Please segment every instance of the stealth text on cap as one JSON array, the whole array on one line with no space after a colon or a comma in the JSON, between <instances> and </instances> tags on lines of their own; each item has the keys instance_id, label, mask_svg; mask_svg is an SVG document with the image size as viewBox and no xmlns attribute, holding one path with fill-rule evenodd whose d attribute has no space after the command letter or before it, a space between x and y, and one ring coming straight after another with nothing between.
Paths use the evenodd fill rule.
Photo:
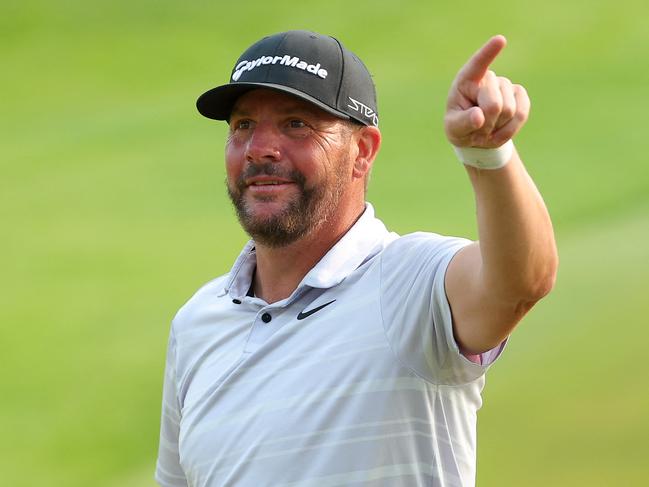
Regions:
<instances>
[{"instance_id":1,"label":"stealth text on cap","mask_svg":"<svg viewBox=\"0 0 649 487\"><path fill-rule=\"evenodd\" d=\"M327 77L328 73L326 69L321 68L320 63L314 64L309 64L296 57L288 55L282 56L262 56L252 61L243 60L238 63L232 75L232 81L238 81L244 71L250 71L262 65L275 64L279 63L281 65L293 67L310 73L323 79Z\"/></svg>"},{"instance_id":2,"label":"stealth text on cap","mask_svg":"<svg viewBox=\"0 0 649 487\"><path fill-rule=\"evenodd\" d=\"M346 105L353 110L360 113L363 116L371 121L374 126L378 126L378 117L374 110L370 107L355 99L348 97L352 104Z\"/></svg>"}]
</instances>

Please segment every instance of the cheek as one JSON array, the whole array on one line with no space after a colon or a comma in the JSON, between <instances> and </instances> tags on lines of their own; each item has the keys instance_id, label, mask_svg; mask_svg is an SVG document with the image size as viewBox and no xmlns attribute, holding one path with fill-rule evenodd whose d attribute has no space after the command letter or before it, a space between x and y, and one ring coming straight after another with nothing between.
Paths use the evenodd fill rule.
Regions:
<instances>
[{"instance_id":1,"label":"cheek","mask_svg":"<svg viewBox=\"0 0 649 487\"><path fill-rule=\"evenodd\" d=\"M330 172L334 169L333 166L337 156L335 148L325 145L314 143L307 144L297 144L290 148L290 158L295 169L303 175L307 181L313 181L327 179L331 176Z\"/></svg>"},{"instance_id":2,"label":"cheek","mask_svg":"<svg viewBox=\"0 0 649 487\"><path fill-rule=\"evenodd\" d=\"M234 181L241 173L243 169L243 160L244 162L243 151L235 144L227 143L225 149L225 164L226 174L229 181Z\"/></svg>"},{"instance_id":3,"label":"cheek","mask_svg":"<svg viewBox=\"0 0 649 487\"><path fill-rule=\"evenodd\" d=\"M351 175L353 168L353 162L348 152L341 150L331 151L329 158L327 169L329 174L328 175L329 179L340 182L351 180Z\"/></svg>"},{"instance_id":4,"label":"cheek","mask_svg":"<svg viewBox=\"0 0 649 487\"><path fill-rule=\"evenodd\" d=\"M304 157L299 157L299 155L295 158L292 170L300 175L304 182L304 186L307 188L312 188L321 184L328 178L328 168L322 164L321 160L313 158L313 154L309 155L305 153Z\"/></svg>"}]
</instances>

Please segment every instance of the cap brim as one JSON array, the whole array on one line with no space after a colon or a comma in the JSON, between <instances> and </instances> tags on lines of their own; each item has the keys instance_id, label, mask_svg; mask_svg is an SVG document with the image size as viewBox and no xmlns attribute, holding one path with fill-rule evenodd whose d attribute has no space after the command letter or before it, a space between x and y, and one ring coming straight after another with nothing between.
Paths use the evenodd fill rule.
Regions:
<instances>
[{"instance_id":1,"label":"cap brim","mask_svg":"<svg viewBox=\"0 0 649 487\"><path fill-rule=\"evenodd\" d=\"M204 116L211 119L220 120L229 120L231 111L237 99L245 93L252 90L261 88L270 89L290 94L313 104L325 111L333 115L343 119L350 120L350 116L327 105L315 98L298 90L286 86L267 83L244 83L242 82L223 85L212 89L202 94L197 100L196 105L199 112Z\"/></svg>"}]
</instances>

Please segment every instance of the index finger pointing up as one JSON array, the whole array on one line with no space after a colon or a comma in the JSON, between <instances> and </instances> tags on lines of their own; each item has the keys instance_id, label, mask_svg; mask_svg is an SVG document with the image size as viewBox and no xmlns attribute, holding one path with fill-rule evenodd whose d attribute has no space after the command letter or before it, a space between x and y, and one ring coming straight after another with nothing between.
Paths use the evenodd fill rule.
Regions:
<instances>
[{"instance_id":1,"label":"index finger pointing up","mask_svg":"<svg viewBox=\"0 0 649 487\"><path fill-rule=\"evenodd\" d=\"M476 81L480 81L485 75L491 64L506 45L507 42L505 37L501 35L497 35L488 40L469 60L461 69L458 75L458 80Z\"/></svg>"}]
</instances>

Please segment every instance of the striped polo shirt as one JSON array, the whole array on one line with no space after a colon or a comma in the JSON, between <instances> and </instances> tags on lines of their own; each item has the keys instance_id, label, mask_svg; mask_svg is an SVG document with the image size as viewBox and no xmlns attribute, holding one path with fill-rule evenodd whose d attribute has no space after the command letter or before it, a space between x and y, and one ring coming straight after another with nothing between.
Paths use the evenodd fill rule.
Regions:
<instances>
[{"instance_id":1,"label":"striped polo shirt","mask_svg":"<svg viewBox=\"0 0 649 487\"><path fill-rule=\"evenodd\" d=\"M362 217L304 278L289 298L271 304L248 294L256 262L253 242L247 244L229 273L206 284L179 311L171 326L164 382L161 433L156 479L163 487L364 486L469 486L475 483L476 441L476 414L480 406L485 370L501 352L503 345L471 361L461 354L453 337L451 314L444 287L444 274L453 255L470 241L423 232L401 237L388 231L368 203Z\"/></svg>"}]
</instances>

